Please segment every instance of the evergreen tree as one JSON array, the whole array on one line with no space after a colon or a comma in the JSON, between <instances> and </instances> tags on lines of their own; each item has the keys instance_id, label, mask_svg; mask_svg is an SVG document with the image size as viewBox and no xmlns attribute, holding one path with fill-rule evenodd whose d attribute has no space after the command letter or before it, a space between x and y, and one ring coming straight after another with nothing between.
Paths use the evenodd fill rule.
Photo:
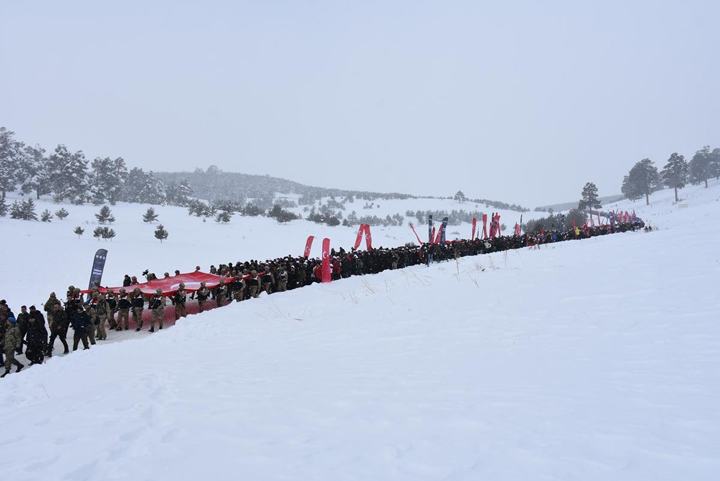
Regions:
<instances>
[{"instance_id":1,"label":"evergreen tree","mask_svg":"<svg viewBox=\"0 0 720 481\"><path fill-rule=\"evenodd\" d=\"M675 201L678 202L678 189L682 188L686 185L688 174L688 164L683 155L673 153L664 167L661 173L664 185L674 189L675 197Z\"/></svg>"},{"instance_id":2,"label":"evergreen tree","mask_svg":"<svg viewBox=\"0 0 720 481\"><path fill-rule=\"evenodd\" d=\"M717 179L720 179L720 148L716 148L711 152L710 170L710 174Z\"/></svg>"},{"instance_id":3,"label":"evergreen tree","mask_svg":"<svg viewBox=\"0 0 720 481\"><path fill-rule=\"evenodd\" d=\"M62 208L54 213L61 221L69 215L68 211L64 208Z\"/></svg>"},{"instance_id":4,"label":"evergreen tree","mask_svg":"<svg viewBox=\"0 0 720 481\"><path fill-rule=\"evenodd\" d=\"M37 216L35 212L35 205L32 199L28 199L24 201L15 201L10 207L10 214L11 218L15 219L24 220L38 220Z\"/></svg>"},{"instance_id":5,"label":"evergreen tree","mask_svg":"<svg viewBox=\"0 0 720 481\"><path fill-rule=\"evenodd\" d=\"M47 209L45 209L41 214L41 221L46 222L51 222L52 218L53 220L53 216L52 213Z\"/></svg>"},{"instance_id":6,"label":"evergreen tree","mask_svg":"<svg viewBox=\"0 0 720 481\"><path fill-rule=\"evenodd\" d=\"M126 181L123 187L121 195L122 200L134 203L143 203L155 205L159 205L165 203L165 190L162 182L155 178L152 172L146 173L141 168L133 168L129 173Z\"/></svg>"},{"instance_id":7,"label":"evergreen tree","mask_svg":"<svg viewBox=\"0 0 720 481\"><path fill-rule=\"evenodd\" d=\"M84 231L80 226L79 226L75 228L73 232L77 235L78 235L78 239L79 238L83 235Z\"/></svg>"},{"instance_id":8,"label":"evergreen tree","mask_svg":"<svg viewBox=\"0 0 720 481\"><path fill-rule=\"evenodd\" d=\"M0 217L4 217L7 213L8 211L8 207L6 203L5 204L5 199L0 198Z\"/></svg>"},{"instance_id":9,"label":"evergreen tree","mask_svg":"<svg viewBox=\"0 0 720 481\"><path fill-rule=\"evenodd\" d=\"M623 181L622 192L629 200L636 200L644 196L646 197L646 204L649 205L649 195L657 190L661 187L661 179L656 167L651 160L646 158L635 164Z\"/></svg>"},{"instance_id":10,"label":"evergreen tree","mask_svg":"<svg viewBox=\"0 0 720 481\"><path fill-rule=\"evenodd\" d=\"M160 240L162 244L162 241L168 238L168 232L163 228L165 227L161 224L155 229L154 234L155 238Z\"/></svg>"},{"instance_id":11,"label":"evergreen tree","mask_svg":"<svg viewBox=\"0 0 720 481\"><path fill-rule=\"evenodd\" d=\"M188 206L191 201L190 196L194 193L192 188L187 180L183 180L178 184L171 184L167 189L167 195L166 193L167 202L172 205L183 206Z\"/></svg>"},{"instance_id":12,"label":"evergreen tree","mask_svg":"<svg viewBox=\"0 0 720 481\"><path fill-rule=\"evenodd\" d=\"M49 173L48 159L45 154L46 152L39 144L34 147L26 146L20 169L22 178L21 193L26 194L34 191L38 200L43 195L51 193L51 181Z\"/></svg>"},{"instance_id":13,"label":"evergreen tree","mask_svg":"<svg viewBox=\"0 0 720 481\"><path fill-rule=\"evenodd\" d=\"M158 216L152 207L149 207L143 217L143 221L147 223L151 223L157 220Z\"/></svg>"},{"instance_id":14,"label":"evergreen tree","mask_svg":"<svg viewBox=\"0 0 720 481\"><path fill-rule=\"evenodd\" d=\"M705 146L695 154L689 164L689 174L690 182L694 184L699 184L704 182L707 189L708 185L708 180L713 174L712 157L709 146Z\"/></svg>"},{"instance_id":15,"label":"evergreen tree","mask_svg":"<svg viewBox=\"0 0 720 481\"><path fill-rule=\"evenodd\" d=\"M598 209L602 206L599 200L598 195L598 189L594 183L588 182L584 187L582 191L582 197L578 204L578 209L583 210L589 210L592 215L592 209Z\"/></svg>"},{"instance_id":16,"label":"evergreen tree","mask_svg":"<svg viewBox=\"0 0 720 481\"><path fill-rule=\"evenodd\" d=\"M465 202L467 199L465 195L462 191L459 190L455 195L454 198L454 200L461 202Z\"/></svg>"},{"instance_id":17,"label":"evergreen tree","mask_svg":"<svg viewBox=\"0 0 720 481\"><path fill-rule=\"evenodd\" d=\"M104 229L106 229L102 227L98 227L94 229L93 233L93 237L97 238L98 240L99 241L102 236L103 238Z\"/></svg>"},{"instance_id":18,"label":"evergreen tree","mask_svg":"<svg viewBox=\"0 0 720 481\"><path fill-rule=\"evenodd\" d=\"M49 174L52 180L52 189L55 194L54 199L59 202L66 198L73 203L79 205L88 200L89 185L88 181L87 166L88 163L82 151L70 153L65 145L58 145L53 155L51 155L48 162L49 169Z\"/></svg>"},{"instance_id":19,"label":"evergreen tree","mask_svg":"<svg viewBox=\"0 0 720 481\"><path fill-rule=\"evenodd\" d=\"M109 238L112 242L112 240L116 235L115 231L111 228L105 227L102 234L103 239L108 240Z\"/></svg>"},{"instance_id":20,"label":"evergreen tree","mask_svg":"<svg viewBox=\"0 0 720 481\"><path fill-rule=\"evenodd\" d=\"M115 219L111 212L110 208L107 206L103 206L97 215L96 213L95 216L100 224L105 224L106 222L110 224L115 221Z\"/></svg>"},{"instance_id":21,"label":"evergreen tree","mask_svg":"<svg viewBox=\"0 0 720 481\"><path fill-rule=\"evenodd\" d=\"M98 157L92 161L92 167L93 171L92 176L93 193L92 200L97 206L107 200L113 205L116 203L124 183L128 175L124 160L120 157L113 160L109 157L103 158Z\"/></svg>"},{"instance_id":22,"label":"evergreen tree","mask_svg":"<svg viewBox=\"0 0 720 481\"><path fill-rule=\"evenodd\" d=\"M219 211L215 217L215 222L226 224L230 222L231 218L231 214L225 211Z\"/></svg>"},{"instance_id":23,"label":"evergreen tree","mask_svg":"<svg viewBox=\"0 0 720 481\"><path fill-rule=\"evenodd\" d=\"M2 195L2 199L6 199L6 193L14 191L18 176L22 148L22 144L14 140L14 132L8 130L4 127L0 127L0 191Z\"/></svg>"}]
</instances>

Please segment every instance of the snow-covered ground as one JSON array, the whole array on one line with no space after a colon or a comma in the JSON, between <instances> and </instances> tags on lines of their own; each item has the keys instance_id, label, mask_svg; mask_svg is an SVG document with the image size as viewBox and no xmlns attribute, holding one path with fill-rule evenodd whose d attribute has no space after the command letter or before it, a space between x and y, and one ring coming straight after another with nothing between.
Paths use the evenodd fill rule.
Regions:
<instances>
[{"instance_id":1,"label":"snow-covered ground","mask_svg":"<svg viewBox=\"0 0 720 481\"><path fill-rule=\"evenodd\" d=\"M695 186L681 191L686 209L672 203L672 191L655 193L652 206L621 201L615 208L632 210L660 230L616 235L503 253L349 279L261 298L184 319L173 328L137 340L111 344L56 359L0 381L1 456L2 479L131 480L143 479L354 480L503 480L716 480L720 474L720 297L717 293L720 264L717 248L720 231L720 186L714 182L709 189ZM268 219L236 219L227 227L160 212L174 242L144 244L154 227L125 228L118 208L117 239L110 245L109 278L147 267L158 272L232 260L300 252L305 234L326 235L320 226L303 222L283 227ZM71 240L43 235L45 225L26 223L14 229L0 292L14 292L16 282L43 299L48 288L36 289L35 283L76 281L69 274L86 276L96 241L72 239L72 227L98 209L86 207L87 211L61 222ZM411 241L405 227L375 236L377 245ZM338 245L350 246L356 232L326 228ZM176 234L184 221L198 233L185 239ZM52 272L67 267L68 281ZM112 266L121 252L123 267ZM79 270L69 264L88 263ZM224 251L237 244L237 253Z\"/></svg>"}]
</instances>

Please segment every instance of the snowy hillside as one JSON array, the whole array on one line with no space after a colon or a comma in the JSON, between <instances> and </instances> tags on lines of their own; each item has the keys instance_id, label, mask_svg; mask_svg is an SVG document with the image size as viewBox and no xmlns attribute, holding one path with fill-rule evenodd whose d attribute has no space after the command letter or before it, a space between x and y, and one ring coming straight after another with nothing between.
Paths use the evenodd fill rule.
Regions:
<instances>
[{"instance_id":1,"label":"snowy hillside","mask_svg":"<svg viewBox=\"0 0 720 481\"><path fill-rule=\"evenodd\" d=\"M182 320L173 328L138 340L116 343L56 358L0 382L0 415L5 433L0 468L4 479L126 480L148 479L351 480L506 480L557 479L580 480L715 480L720 472L720 342L717 239L720 234L720 184L691 188L681 191L686 209L672 204L671 191L653 194L651 207L624 201L615 207L635 211L661 230L649 233L627 233L510 252L344 280L253 300ZM260 257L302 247L286 234L318 233L318 226L297 222L284 227L267 219L236 219L230 226L199 225L202 221L160 211L175 243L145 243L153 227L122 241L125 208L129 217L139 217L141 206L117 208L118 239L109 246L131 251L122 268L109 263L113 277L145 267L162 271L174 254L179 260L169 268L236 259L224 251L237 243L239 256L246 250ZM13 237L11 250L29 244L38 256L9 260L13 274L21 269L38 275L3 276L3 293L20 281L39 297L46 292L28 284L58 269L85 276L96 241L72 239L70 226L96 209L59 223L58 239L43 234L48 226L24 223L28 236ZM408 241L408 227L387 230L379 244ZM348 246L354 232L331 229L333 241ZM198 233L184 240L177 233L185 221Z\"/></svg>"}]
</instances>

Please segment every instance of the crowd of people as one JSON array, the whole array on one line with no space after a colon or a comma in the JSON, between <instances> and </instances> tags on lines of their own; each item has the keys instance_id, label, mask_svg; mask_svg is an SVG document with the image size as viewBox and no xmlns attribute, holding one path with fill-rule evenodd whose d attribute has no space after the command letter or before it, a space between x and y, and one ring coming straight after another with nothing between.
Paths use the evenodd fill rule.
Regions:
<instances>
[{"instance_id":1,"label":"crowd of people","mask_svg":"<svg viewBox=\"0 0 720 481\"><path fill-rule=\"evenodd\" d=\"M156 320L159 329L163 329L163 318L169 300L174 307L174 316L176 320L187 315L186 304L189 300L197 301L199 312L204 312L208 299L213 299L218 307L258 297L262 293L270 294L299 288L322 281L322 259L288 256L272 260L222 263L210 266L209 272L221 277L217 286L210 290L203 281L198 290L189 293L182 282L175 294L166 297L160 288L152 295L144 295L136 285L140 283L137 278L126 275L117 293L110 289L103 293L97 285L85 297L79 288L70 285L62 302L53 291L42 307L47 317L35 306L22 306L17 317L4 300L0 301L0 355L0 365L4 363L5 371L0 377L7 375L14 364L19 372L24 366L14 356L24 352L31 365L42 363L45 357L51 357L57 340L63 345L65 355L70 352L67 337L69 329L73 330L73 350L77 350L81 342L84 349L88 349L98 341L107 339L107 330L129 330L131 315L138 331L143 327L142 313L146 308L151 311L149 332L154 332ZM330 261L333 280L412 266L489 253L623 232L645 229L645 224L637 217L631 222L548 232L543 231L536 235L521 235L503 236L490 239L457 240L444 243L407 244L396 248L378 248L366 250L331 250ZM144 275L148 281L158 277L145 270ZM166 272L165 277L172 277Z\"/></svg>"}]
</instances>

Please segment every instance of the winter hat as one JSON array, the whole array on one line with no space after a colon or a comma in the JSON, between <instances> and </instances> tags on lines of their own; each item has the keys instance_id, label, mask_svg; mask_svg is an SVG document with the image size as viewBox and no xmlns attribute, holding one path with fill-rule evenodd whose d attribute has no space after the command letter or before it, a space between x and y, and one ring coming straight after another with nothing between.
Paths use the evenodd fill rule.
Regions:
<instances>
[{"instance_id":1,"label":"winter hat","mask_svg":"<svg viewBox=\"0 0 720 481\"><path fill-rule=\"evenodd\" d=\"M16 323L16 319L14 317L10 317L6 320L12 323Z\"/></svg>"}]
</instances>

